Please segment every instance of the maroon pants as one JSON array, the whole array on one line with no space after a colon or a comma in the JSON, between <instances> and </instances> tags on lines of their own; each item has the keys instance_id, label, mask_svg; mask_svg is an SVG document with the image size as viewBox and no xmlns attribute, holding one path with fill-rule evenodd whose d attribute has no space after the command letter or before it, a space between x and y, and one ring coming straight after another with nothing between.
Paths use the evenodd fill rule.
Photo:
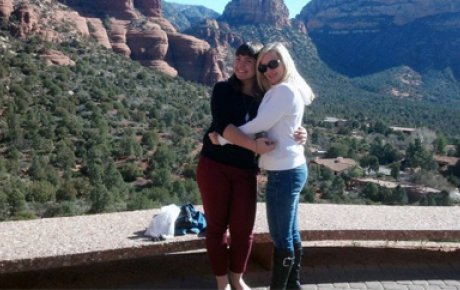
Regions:
<instances>
[{"instance_id":1,"label":"maroon pants","mask_svg":"<svg viewBox=\"0 0 460 290\"><path fill-rule=\"evenodd\" d=\"M200 157L197 169L197 182L201 193L207 225L206 230L206 243L207 251L212 270L215 276L226 275L229 270L235 273L244 273L251 250L253 237L252 233L255 219L257 196L257 169L240 169L215 162L205 157ZM227 235L227 229L230 236Z\"/></svg>"}]
</instances>

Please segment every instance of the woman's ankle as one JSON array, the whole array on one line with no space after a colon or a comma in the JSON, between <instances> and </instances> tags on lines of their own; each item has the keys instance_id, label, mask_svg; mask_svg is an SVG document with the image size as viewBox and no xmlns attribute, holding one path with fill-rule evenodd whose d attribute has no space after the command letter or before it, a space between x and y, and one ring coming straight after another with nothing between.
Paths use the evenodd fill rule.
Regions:
<instances>
[{"instance_id":1,"label":"woman's ankle","mask_svg":"<svg viewBox=\"0 0 460 290\"><path fill-rule=\"evenodd\" d=\"M230 282L234 289L237 290L250 290L250 288L244 281L242 275L243 277L243 273L238 273L230 272L229 276L230 278Z\"/></svg>"},{"instance_id":2,"label":"woman's ankle","mask_svg":"<svg viewBox=\"0 0 460 290\"><path fill-rule=\"evenodd\" d=\"M224 275L220 276L215 276L217 284L217 289L220 290L230 290L231 288L227 275Z\"/></svg>"}]
</instances>

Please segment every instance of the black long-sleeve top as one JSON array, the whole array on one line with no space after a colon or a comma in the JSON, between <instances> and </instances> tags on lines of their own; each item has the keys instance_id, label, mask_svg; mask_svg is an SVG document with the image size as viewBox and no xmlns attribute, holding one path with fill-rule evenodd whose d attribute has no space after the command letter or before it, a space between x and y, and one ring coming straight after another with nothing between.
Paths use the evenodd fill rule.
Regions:
<instances>
[{"instance_id":1,"label":"black long-sleeve top","mask_svg":"<svg viewBox=\"0 0 460 290\"><path fill-rule=\"evenodd\" d=\"M260 102L251 96L235 91L229 82L225 81L215 84L211 99L211 104L212 122L210 127L206 132L203 138L203 145L201 155L209 158L214 161L239 168L248 169L254 169L258 167L253 152L244 148L234 145L228 144L223 146L219 145L213 145L208 137L208 133L215 131L221 135L227 126L231 124L238 126L242 125L256 116Z\"/></svg>"}]
</instances>

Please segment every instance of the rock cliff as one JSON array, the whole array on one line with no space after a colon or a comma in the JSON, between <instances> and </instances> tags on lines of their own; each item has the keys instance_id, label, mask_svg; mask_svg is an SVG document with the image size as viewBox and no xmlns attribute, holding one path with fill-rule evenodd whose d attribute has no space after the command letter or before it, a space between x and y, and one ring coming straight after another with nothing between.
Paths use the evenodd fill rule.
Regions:
<instances>
[{"instance_id":1,"label":"rock cliff","mask_svg":"<svg viewBox=\"0 0 460 290\"><path fill-rule=\"evenodd\" d=\"M343 0L313 0L303 8L297 19L304 21L310 36L316 45L323 60L339 72L352 76L366 75L399 66L407 66L419 71L435 68L440 69L451 68L458 77L460 77L460 37L458 33L460 29L460 2L456 0L358 0L351 1Z\"/></svg>"},{"instance_id":2,"label":"rock cliff","mask_svg":"<svg viewBox=\"0 0 460 290\"><path fill-rule=\"evenodd\" d=\"M351 1L343 0L313 0L300 12L300 17L306 24L308 31L326 30L332 33L365 32L370 32L384 28L393 25L402 26L420 19L432 16L449 13L456 13L460 12L460 2L455 0L372 0L374 1L360 0Z\"/></svg>"},{"instance_id":3,"label":"rock cliff","mask_svg":"<svg viewBox=\"0 0 460 290\"><path fill-rule=\"evenodd\" d=\"M249 24L266 24L273 25L276 27L284 27L290 25L289 12L283 0L231 0L226 6L220 20L227 22L234 25Z\"/></svg>"}]
</instances>

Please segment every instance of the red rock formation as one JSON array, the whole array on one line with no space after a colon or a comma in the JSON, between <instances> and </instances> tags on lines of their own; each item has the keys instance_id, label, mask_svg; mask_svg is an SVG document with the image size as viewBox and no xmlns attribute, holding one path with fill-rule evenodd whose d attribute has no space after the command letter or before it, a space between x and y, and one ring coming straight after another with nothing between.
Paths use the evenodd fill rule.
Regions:
<instances>
[{"instance_id":1,"label":"red rock formation","mask_svg":"<svg viewBox=\"0 0 460 290\"><path fill-rule=\"evenodd\" d=\"M13 0L0 0L0 18L3 18L8 19L13 11Z\"/></svg>"},{"instance_id":2,"label":"red rock formation","mask_svg":"<svg viewBox=\"0 0 460 290\"><path fill-rule=\"evenodd\" d=\"M148 17L162 17L161 0L134 0L134 6L143 14Z\"/></svg>"},{"instance_id":3,"label":"red rock formation","mask_svg":"<svg viewBox=\"0 0 460 290\"><path fill-rule=\"evenodd\" d=\"M90 35L94 37L100 44L106 48L112 48L107 32L100 18L87 18L87 20L91 28L89 28Z\"/></svg>"},{"instance_id":4,"label":"red rock formation","mask_svg":"<svg viewBox=\"0 0 460 290\"><path fill-rule=\"evenodd\" d=\"M201 26L194 29L194 35L209 42L213 47L217 47L221 45L228 45L236 47L243 43L243 41L240 36L230 31L232 31L225 22L218 23L215 19L207 19Z\"/></svg>"},{"instance_id":5,"label":"red rock formation","mask_svg":"<svg viewBox=\"0 0 460 290\"><path fill-rule=\"evenodd\" d=\"M130 47L126 44L126 36L128 29L129 21L123 20L111 19L110 22L109 37L114 51L123 55L129 57L131 53Z\"/></svg>"},{"instance_id":6,"label":"red rock formation","mask_svg":"<svg viewBox=\"0 0 460 290\"><path fill-rule=\"evenodd\" d=\"M165 60L169 45L168 41L168 37L165 31L164 32L158 24L153 24L149 30L145 31L134 30L127 33L127 44L131 51L130 57L134 60L140 61L145 66L153 67L171 76L177 76L177 70L168 65L168 64Z\"/></svg>"},{"instance_id":7,"label":"red rock formation","mask_svg":"<svg viewBox=\"0 0 460 290\"><path fill-rule=\"evenodd\" d=\"M46 51L41 54L41 57L45 60L48 65L73 66L74 66L75 62L66 55L60 51L54 50L51 49Z\"/></svg>"},{"instance_id":8,"label":"red rock formation","mask_svg":"<svg viewBox=\"0 0 460 290\"><path fill-rule=\"evenodd\" d=\"M17 37L22 38L30 34L34 33L38 31L38 21L39 19L37 13L33 7L25 5L20 7L14 12L18 20L18 26L14 27L13 30L14 33Z\"/></svg>"},{"instance_id":9,"label":"red rock formation","mask_svg":"<svg viewBox=\"0 0 460 290\"><path fill-rule=\"evenodd\" d=\"M213 84L218 80L224 79L221 71L216 63L216 52L212 50L209 44L205 41L192 36L178 33L168 34L170 48L168 51L168 62L172 64L178 71L180 76L185 79L208 84Z\"/></svg>"},{"instance_id":10,"label":"red rock formation","mask_svg":"<svg viewBox=\"0 0 460 290\"><path fill-rule=\"evenodd\" d=\"M227 4L221 18L221 20L225 21L234 25L243 24L266 24L273 25L277 27L284 27L290 25L289 16L289 12L283 0L233 0Z\"/></svg>"}]
</instances>

